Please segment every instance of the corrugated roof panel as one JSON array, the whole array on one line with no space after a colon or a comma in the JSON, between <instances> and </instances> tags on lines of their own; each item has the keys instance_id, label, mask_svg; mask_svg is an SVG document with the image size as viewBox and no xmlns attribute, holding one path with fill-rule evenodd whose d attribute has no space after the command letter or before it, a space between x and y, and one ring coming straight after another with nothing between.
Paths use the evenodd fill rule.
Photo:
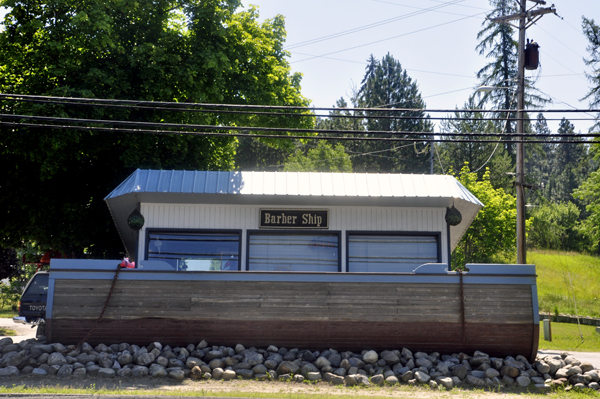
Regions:
<instances>
[{"instance_id":1,"label":"corrugated roof panel","mask_svg":"<svg viewBox=\"0 0 600 399\"><path fill-rule=\"evenodd\" d=\"M373 174L371 175L365 175L366 180L368 189L369 196L381 196L381 190L379 185L378 176L379 175Z\"/></svg>"},{"instance_id":2,"label":"corrugated roof panel","mask_svg":"<svg viewBox=\"0 0 600 399\"><path fill-rule=\"evenodd\" d=\"M252 172L240 172L240 184L241 184L239 193L245 195L251 195L252 193L253 184L254 180L254 173Z\"/></svg>"},{"instance_id":3,"label":"corrugated roof panel","mask_svg":"<svg viewBox=\"0 0 600 399\"><path fill-rule=\"evenodd\" d=\"M242 177L241 172L231 172L229 175L229 180L228 193L231 194L238 194L241 192L242 182Z\"/></svg>"},{"instance_id":4,"label":"corrugated roof panel","mask_svg":"<svg viewBox=\"0 0 600 399\"><path fill-rule=\"evenodd\" d=\"M345 196L356 196L357 194L357 188L356 183L355 174L343 174L343 181Z\"/></svg>"},{"instance_id":5,"label":"corrugated roof panel","mask_svg":"<svg viewBox=\"0 0 600 399\"><path fill-rule=\"evenodd\" d=\"M321 173L310 173L309 175L308 173L309 183L309 189L310 195L318 196L322 196L321 175Z\"/></svg>"},{"instance_id":6,"label":"corrugated roof panel","mask_svg":"<svg viewBox=\"0 0 600 399\"><path fill-rule=\"evenodd\" d=\"M356 194L354 195L361 196L370 196L369 189L367 181L366 174L365 174L359 173L361 174L355 174Z\"/></svg>"},{"instance_id":7,"label":"corrugated roof panel","mask_svg":"<svg viewBox=\"0 0 600 399\"><path fill-rule=\"evenodd\" d=\"M412 175L413 179L413 185L415 192L415 196L420 197L428 197L428 188L424 181L424 175Z\"/></svg>"},{"instance_id":8,"label":"corrugated roof panel","mask_svg":"<svg viewBox=\"0 0 600 399\"><path fill-rule=\"evenodd\" d=\"M170 184L169 183L169 188L168 192L183 192L183 175L184 171L176 170L177 171L173 171Z\"/></svg>"},{"instance_id":9,"label":"corrugated roof panel","mask_svg":"<svg viewBox=\"0 0 600 399\"><path fill-rule=\"evenodd\" d=\"M389 187L391 192L391 196L396 197L403 197L405 196L405 192L401 175L397 174L389 174L388 177L389 183Z\"/></svg>"},{"instance_id":10,"label":"corrugated roof panel","mask_svg":"<svg viewBox=\"0 0 600 399\"><path fill-rule=\"evenodd\" d=\"M228 194L229 192L229 180L230 172L217 172L217 175L215 183L216 185L215 192L221 194Z\"/></svg>"},{"instance_id":11,"label":"corrugated roof panel","mask_svg":"<svg viewBox=\"0 0 600 399\"><path fill-rule=\"evenodd\" d=\"M299 196L300 195L311 195L310 192L310 183L308 175L310 175L308 173L304 172L299 172L297 173L298 181L298 186L297 184Z\"/></svg>"},{"instance_id":12,"label":"corrugated roof panel","mask_svg":"<svg viewBox=\"0 0 600 399\"><path fill-rule=\"evenodd\" d=\"M194 176L192 190L193 193L203 193L205 189L206 184L206 180L207 174L205 173L195 173Z\"/></svg>"},{"instance_id":13,"label":"corrugated roof panel","mask_svg":"<svg viewBox=\"0 0 600 399\"><path fill-rule=\"evenodd\" d=\"M413 175L404 175L402 174L397 176L400 178L400 183L402 187L403 197L415 197L416 195L416 191L414 185L414 180Z\"/></svg>"},{"instance_id":14,"label":"corrugated roof panel","mask_svg":"<svg viewBox=\"0 0 600 399\"><path fill-rule=\"evenodd\" d=\"M264 190L264 173L260 172L251 172L252 176L252 183L250 189L250 194L259 195L263 195L265 191Z\"/></svg>"},{"instance_id":15,"label":"corrugated roof panel","mask_svg":"<svg viewBox=\"0 0 600 399\"><path fill-rule=\"evenodd\" d=\"M299 189L298 176L298 172L288 172L286 175L287 179L286 192L286 194L291 196L295 196L300 194Z\"/></svg>"},{"instance_id":16,"label":"corrugated roof panel","mask_svg":"<svg viewBox=\"0 0 600 399\"><path fill-rule=\"evenodd\" d=\"M276 195L288 195L287 182L288 184L285 174L277 173L278 174L274 174L274 190Z\"/></svg>"},{"instance_id":17,"label":"corrugated roof panel","mask_svg":"<svg viewBox=\"0 0 600 399\"><path fill-rule=\"evenodd\" d=\"M344 179L346 174L335 173L334 175L332 172L332 195L335 196L344 196L346 192L344 185Z\"/></svg>"},{"instance_id":18,"label":"corrugated roof panel","mask_svg":"<svg viewBox=\"0 0 600 399\"><path fill-rule=\"evenodd\" d=\"M206 174L205 186L203 192L204 193L216 193L217 191L217 181L219 172L211 171L207 171Z\"/></svg>"},{"instance_id":19,"label":"corrugated roof panel","mask_svg":"<svg viewBox=\"0 0 600 399\"><path fill-rule=\"evenodd\" d=\"M334 174L332 173L321 173L321 192L323 196L332 196L334 195L333 184L333 180Z\"/></svg>"},{"instance_id":20,"label":"corrugated roof panel","mask_svg":"<svg viewBox=\"0 0 600 399\"><path fill-rule=\"evenodd\" d=\"M378 174L380 175L375 175L377 176L378 184L380 192L379 196L391 197L392 195L392 190L390 186L390 175L388 174Z\"/></svg>"},{"instance_id":21,"label":"corrugated roof panel","mask_svg":"<svg viewBox=\"0 0 600 399\"><path fill-rule=\"evenodd\" d=\"M157 191L162 192L169 192L169 190L172 174L173 176L173 171L162 171L159 174L157 182Z\"/></svg>"},{"instance_id":22,"label":"corrugated roof panel","mask_svg":"<svg viewBox=\"0 0 600 399\"><path fill-rule=\"evenodd\" d=\"M442 197L444 192L446 192L446 181L445 176L433 175L427 175L427 181L423 181L426 186L427 192L429 197Z\"/></svg>"},{"instance_id":23,"label":"corrugated roof panel","mask_svg":"<svg viewBox=\"0 0 600 399\"><path fill-rule=\"evenodd\" d=\"M130 193L143 192L217 194L269 195L284 196L343 196L372 197L413 197L460 198L472 203L481 205L477 198L452 176L426 175L330 173L288 172L227 172L205 171L137 170L106 197L112 198Z\"/></svg>"},{"instance_id":24,"label":"corrugated roof panel","mask_svg":"<svg viewBox=\"0 0 600 399\"><path fill-rule=\"evenodd\" d=\"M263 178L263 194L268 195L272 195L276 194L275 185L275 175L274 173L262 172Z\"/></svg>"},{"instance_id":25,"label":"corrugated roof panel","mask_svg":"<svg viewBox=\"0 0 600 399\"><path fill-rule=\"evenodd\" d=\"M196 174L192 171L183 171L182 183L181 192L184 193L191 193L193 192L194 182L194 178Z\"/></svg>"}]
</instances>

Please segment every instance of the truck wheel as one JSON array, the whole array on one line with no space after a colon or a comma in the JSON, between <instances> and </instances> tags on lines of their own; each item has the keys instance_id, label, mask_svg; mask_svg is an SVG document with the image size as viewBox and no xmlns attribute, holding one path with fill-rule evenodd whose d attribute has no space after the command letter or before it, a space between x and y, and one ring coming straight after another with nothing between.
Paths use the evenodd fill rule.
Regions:
<instances>
[{"instance_id":1,"label":"truck wheel","mask_svg":"<svg viewBox=\"0 0 600 399\"><path fill-rule=\"evenodd\" d=\"M46 335L45 331L46 327L45 323L42 323L38 325L36 333L36 338L41 338L39 337L44 336Z\"/></svg>"}]
</instances>

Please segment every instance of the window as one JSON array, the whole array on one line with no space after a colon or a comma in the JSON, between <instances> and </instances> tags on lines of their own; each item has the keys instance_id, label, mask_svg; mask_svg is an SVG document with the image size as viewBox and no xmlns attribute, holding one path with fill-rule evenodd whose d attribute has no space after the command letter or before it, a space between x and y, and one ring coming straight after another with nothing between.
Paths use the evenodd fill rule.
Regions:
<instances>
[{"instance_id":1,"label":"window","mask_svg":"<svg viewBox=\"0 0 600 399\"><path fill-rule=\"evenodd\" d=\"M339 233L327 234L306 233L308 234L281 232L274 233L249 232L248 263L250 271L293 271L322 272L339 272Z\"/></svg>"},{"instance_id":2,"label":"window","mask_svg":"<svg viewBox=\"0 0 600 399\"><path fill-rule=\"evenodd\" d=\"M176 270L193 271L239 270L240 238L240 232L216 232L212 231L198 232L168 231L152 231L148 232L147 260L160 260L171 264Z\"/></svg>"},{"instance_id":3,"label":"window","mask_svg":"<svg viewBox=\"0 0 600 399\"><path fill-rule=\"evenodd\" d=\"M438 235L396 235L348 233L348 272L411 272L417 267L426 263L439 263L439 254Z\"/></svg>"}]
</instances>

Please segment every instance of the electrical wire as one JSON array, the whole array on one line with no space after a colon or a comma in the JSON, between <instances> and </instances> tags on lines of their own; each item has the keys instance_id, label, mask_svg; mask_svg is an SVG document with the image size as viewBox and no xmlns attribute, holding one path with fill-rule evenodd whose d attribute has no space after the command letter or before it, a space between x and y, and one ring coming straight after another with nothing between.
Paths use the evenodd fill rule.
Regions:
<instances>
[{"instance_id":1,"label":"electrical wire","mask_svg":"<svg viewBox=\"0 0 600 399\"><path fill-rule=\"evenodd\" d=\"M286 46L286 50L290 50L296 48L305 46L333 39L347 35L374 28L422 14L431 11L465 1L463 0L452 0L439 5L413 12L373 23L344 31L332 34Z\"/></svg>"},{"instance_id":2,"label":"electrical wire","mask_svg":"<svg viewBox=\"0 0 600 399\"><path fill-rule=\"evenodd\" d=\"M428 27L420 29L402 34L378 40L344 49L334 51L324 54L307 58L300 60L290 62L292 63L297 63L306 61L347 51L371 45L398 38L425 31L457 22L470 18L474 17L479 14L469 16L446 22Z\"/></svg>"},{"instance_id":3,"label":"electrical wire","mask_svg":"<svg viewBox=\"0 0 600 399\"><path fill-rule=\"evenodd\" d=\"M192 111L196 109L210 109L216 112L232 109L271 110L289 110L313 112L317 110L322 111L337 111L342 110L352 112L370 112L385 113L416 112L439 113L455 113L457 109L400 108L370 108L350 107L346 108L330 107L313 107L293 106L238 104L194 103L166 102L160 101L106 99L73 97L63 97L32 95L0 93L0 98L9 101L54 100L61 104L76 105L92 104L98 106L103 106L116 104L125 105L133 105L137 108L144 107L149 110L168 110L173 111L177 110ZM530 113L579 113L600 112L600 109L527 109L523 111ZM514 109L494 109L493 113L513 113L519 111ZM490 112L490 109L461 109L460 112ZM313 117L313 114L305 114L301 116ZM258 114L263 111L254 111Z\"/></svg>"},{"instance_id":4,"label":"electrical wire","mask_svg":"<svg viewBox=\"0 0 600 399\"><path fill-rule=\"evenodd\" d=\"M56 126L66 126L65 123L96 125L106 125L113 126L111 129L122 129L114 126L124 126L135 128L145 128L145 132L150 128L159 128L162 133L165 129L198 129L210 132L227 130L232 131L250 131L289 134L287 133L304 134L329 134L340 135L355 134L371 136L375 135L395 137L399 135L414 136L432 136L436 133L428 131L418 131L352 130L326 129L283 128L248 126L237 126L167 123L113 120L54 117L23 115L0 114L0 120L25 120L43 122L45 127ZM439 132L438 135L450 137L492 137L525 138L556 137L556 134L514 133L470 132L466 133L454 132ZM572 137L583 138L589 137L591 138L600 137L600 133L574 134L560 134L562 138ZM18 126L21 122L3 122ZM52 125L47 123L62 123L63 125ZM416 141L432 141L427 139L419 139ZM174 130L169 130L169 132L178 133ZM343 137L335 136L341 140Z\"/></svg>"}]
</instances>

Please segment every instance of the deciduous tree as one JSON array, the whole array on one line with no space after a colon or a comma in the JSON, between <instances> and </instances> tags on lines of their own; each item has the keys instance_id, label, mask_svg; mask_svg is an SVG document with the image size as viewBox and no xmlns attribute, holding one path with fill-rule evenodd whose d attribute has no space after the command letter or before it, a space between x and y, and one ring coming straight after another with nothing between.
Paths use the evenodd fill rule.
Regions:
<instances>
[{"instance_id":1,"label":"deciduous tree","mask_svg":"<svg viewBox=\"0 0 600 399\"><path fill-rule=\"evenodd\" d=\"M237 0L101 0L80 1L2 0L1 5L9 8L0 37L0 92L38 95L178 102L308 106L308 101L300 94L300 74L292 74L282 45L286 35L282 16L259 23L256 8L236 12L241 2ZM136 168L214 169L227 170L234 167L233 156L238 142L230 137L196 137L176 135L147 135L59 129L38 129L2 125L0 132L0 168L2 172L0 207L5 211L0 224L1 246L15 247L34 240L42 250L52 248L71 256L116 256L122 248L103 198ZM76 118L225 125L244 125L313 127L312 117L272 115L190 112L184 113L137 106L122 108L5 101L0 102L2 113Z\"/></svg>"}]
</instances>

